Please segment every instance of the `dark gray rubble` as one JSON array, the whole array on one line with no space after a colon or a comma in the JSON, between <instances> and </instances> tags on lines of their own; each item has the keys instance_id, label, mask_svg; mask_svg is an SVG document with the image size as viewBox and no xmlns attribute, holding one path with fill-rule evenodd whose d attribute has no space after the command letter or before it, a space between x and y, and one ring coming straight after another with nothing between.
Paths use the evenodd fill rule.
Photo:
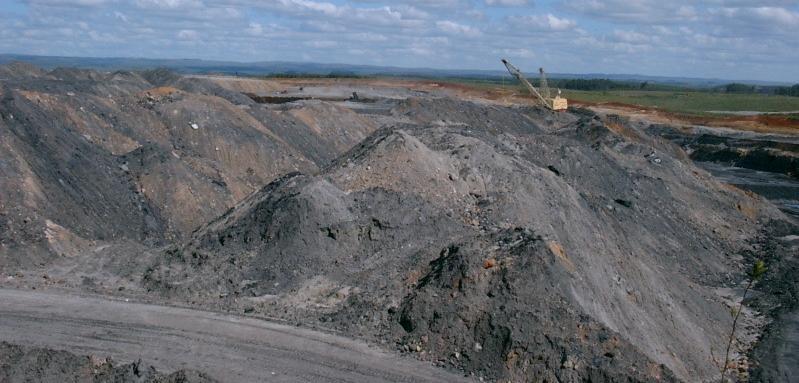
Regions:
<instances>
[{"instance_id":1,"label":"dark gray rubble","mask_svg":"<svg viewBox=\"0 0 799 383\"><path fill-rule=\"evenodd\" d=\"M73 382L78 383L212 383L216 380L196 371L186 370L181 370L167 374L160 373L154 368L145 364L141 360L130 364L116 364L113 360L95 356L79 356L66 351L16 345L0 341L0 381L8 383L36 382L47 383Z\"/></svg>"},{"instance_id":2,"label":"dark gray rubble","mask_svg":"<svg viewBox=\"0 0 799 383\"><path fill-rule=\"evenodd\" d=\"M229 91L210 81L183 77L164 70L108 73L62 67L49 72L18 62L0 68L0 189L0 268L42 265L56 259L86 252L110 242L129 241L157 247L188 236L194 229L228 210L243 198L279 176L294 171L313 173L371 133L376 126L347 109L327 104L297 105L287 113L257 104L243 94ZM305 117L323 113L347 129L347 134L334 134Z\"/></svg>"},{"instance_id":3,"label":"dark gray rubble","mask_svg":"<svg viewBox=\"0 0 799 383\"><path fill-rule=\"evenodd\" d=\"M554 114L542 110L497 107L447 99L411 99L398 104L391 113L406 122L382 128L315 176L292 174L273 182L218 219L198 230L187 244L172 248L144 277L152 293L303 322L313 317L322 326L371 339L435 362L492 379L572 381L682 380L715 379L719 372L713 358L721 354L731 323L729 303L716 290L739 282L751 259L743 255L764 222L783 222L786 217L762 198L722 184L692 164L683 151L664 139L654 139L617 121L607 124L589 112Z\"/></svg>"}]
</instances>

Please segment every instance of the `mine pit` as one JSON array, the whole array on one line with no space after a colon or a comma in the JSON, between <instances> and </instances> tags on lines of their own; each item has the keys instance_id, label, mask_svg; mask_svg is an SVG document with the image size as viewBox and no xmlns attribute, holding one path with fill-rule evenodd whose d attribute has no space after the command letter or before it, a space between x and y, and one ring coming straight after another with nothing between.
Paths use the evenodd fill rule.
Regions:
<instances>
[{"instance_id":1,"label":"mine pit","mask_svg":"<svg viewBox=\"0 0 799 383\"><path fill-rule=\"evenodd\" d=\"M164 70L135 72L51 71L21 66L3 83L0 128L0 298L0 340L35 340L46 349L0 343L0 372L7 358L34 358L79 375L87 366L109 372L129 371L141 353L157 357L153 378L184 367L193 380L253 381L266 376L306 376L309 364L328 376L349 377L353 368L367 381L463 381L466 375L493 381L718 381L720 369L710 361L724 348L732 321L730 304L756 259L766 260L768 273L746 303L755 308L741 313L746 329L731 359L735 367L781 362L782 340L769 335L796 322L788 299L796 293L796 185L795 138L683 129L583 107L546 108L522 101L500 100L475 88L383 80L260 79L219 76L184 76ZM99 325L136 347L120 347L106 339L79 337ZM781 176L737 171L722 175L725 165L757 172L772 162ZM125 363L84 355L86 349L96 349ZM68 349L78 342L85 348L63 353L48 349ZM65 102L85 116L76 119ZM42 365L26 363L32 374ZM154 339L140 342L143 330ZM345 362L331 363L331 353Z\"/></svg>"}]
</instances>

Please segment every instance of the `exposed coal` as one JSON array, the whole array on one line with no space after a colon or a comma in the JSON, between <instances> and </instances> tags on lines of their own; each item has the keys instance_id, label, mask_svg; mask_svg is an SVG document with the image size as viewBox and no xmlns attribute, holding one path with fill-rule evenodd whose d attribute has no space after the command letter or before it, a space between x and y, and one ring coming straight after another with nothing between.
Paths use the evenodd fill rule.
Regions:
<instances>
[{"instance_id":1,"label":"exposed coal","mask_svg":"<svg viewBox=\"0 0 799 383\"><path fill-rule=\"evenodd\" d=\"M307 99L303 97L293 97L287 96L289 97L273 96L262 96L250 93L246 94L246 95L256 102L262 104L282 104Z\"/></svg>"},{"instance_id":2,"label":"exposed coal","mask_svg":"<svg viewBox=\"0 0 799 383\"><path fill-rule=\"evenodd\" d=\"M652 133L666 137L685 147L690 153L691 158L697 161L722 163L744 168L784 174L799 180L799 142L779 137L738 137L727 135L704 133L696 133L667 126L654 125L647 130Z\"/></svg>"}]
</instances>

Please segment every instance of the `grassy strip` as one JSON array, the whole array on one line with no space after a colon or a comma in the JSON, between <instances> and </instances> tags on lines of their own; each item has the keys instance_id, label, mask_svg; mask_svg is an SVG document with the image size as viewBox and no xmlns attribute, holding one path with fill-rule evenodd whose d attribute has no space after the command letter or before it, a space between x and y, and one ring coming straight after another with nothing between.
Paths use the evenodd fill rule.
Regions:
<instances>
[{"instance_id":1,"label":"grassy strip","mask_svg":"<svg viewBox=\"0 0 799 383\"><path fill-rule=\"evenodd\" d=\"M769 112L786 112L799 111L799 97L780 96L756 94L732 94L690 91L584 91L564 90L565 97L574 100L594 103L613 102L657 108L672 112L706 115L710 111L746 111Z\"/></svg>"}]
</instances>

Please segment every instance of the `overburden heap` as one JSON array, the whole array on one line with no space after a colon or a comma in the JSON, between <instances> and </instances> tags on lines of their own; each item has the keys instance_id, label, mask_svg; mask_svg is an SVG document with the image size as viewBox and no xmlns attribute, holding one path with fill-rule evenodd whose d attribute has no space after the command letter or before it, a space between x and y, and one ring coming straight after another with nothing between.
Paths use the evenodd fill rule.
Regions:
<instances>
[{"instance_id":1,"label":"overburden heap","mask_svg":"<svg viewBox=\"0 0 799 383\"><path fill-rule=\"evenodd\" d=\"M781 213L758 197L722 184L697 167L674 144L644 135L620 119L604 122L590 112L556 114L541 110L499 107L445 99L406 99L391 111L400 123L381 128L315 176L291 174L276 180L194 234L188 243L171 249L144 278L150 289L173 298L221 303L288 319L316 318L326 326L395 344L398 350L420 352L420 357L492 378L523 380L531 376L561 381L688 380L710 378L719 372L712 359L720 354L731 324L728 307L714 291L744 268L740 253L765 221L782 219Z\"/></svg>"}]
</instances>

